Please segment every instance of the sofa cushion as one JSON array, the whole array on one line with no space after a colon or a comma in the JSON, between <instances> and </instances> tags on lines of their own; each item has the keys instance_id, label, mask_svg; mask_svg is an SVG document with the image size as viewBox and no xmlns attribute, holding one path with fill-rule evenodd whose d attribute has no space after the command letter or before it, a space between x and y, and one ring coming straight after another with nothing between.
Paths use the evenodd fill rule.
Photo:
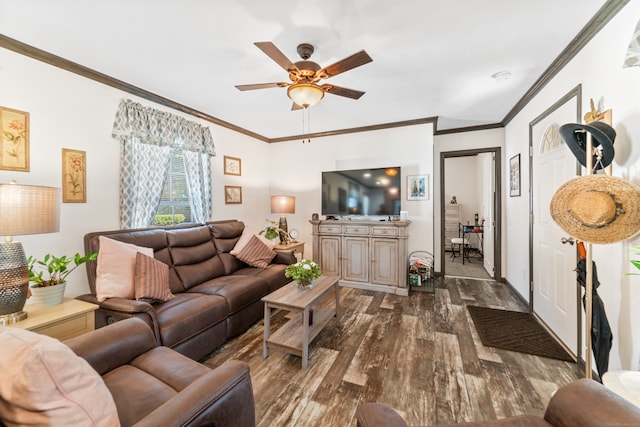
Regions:
<instances>
[{"instance_id":1,"label":"sofa cushion","mask_svg":"<svg viewBox=\"0 0 640 427\"><path fill-rule=\"evenodd\" d=\"M251 266L264 269L268 266L270 262L275 256L275 252L271 249L256 236L254 234L250 239L248 243L237 253L236 257Z\"/></svg>"},{"instance_id":2,"label":"sofa cushion","mask_svg":"<svg viewBox=\"0 0 640 427\"><path fill-rule=\"evenodd\" d=\"M108 298L119 298L134 299L135 294L134 289L134 275L136 259L136 254L140 252L148 256L153 257L153 249L122 242L102 236L99 236L99 243L100 248L97 260L96 293L97 300L101 302Z\"/></svg>"},{"instance_id":3,"label":"sofa cushion","mask_svg":"<svg viewBox=\"0 0 640 427\"><path fill-rule=\"evenodd\" d=\"M170 347L174 347L179 344L190 339L226 319L229 313L229 309L226 300L221 296L185 292L187 293L176 294L174 299L154 306L160 334L161 344Z\"/></svg>"},{"instance_id":4,"label":"sofa cushion","mask_svg":"<svg viewBox=\"0 0 640 427\"><path fill-rule=\"evenodd\" d=\"M269 289L265 280L258 277L235 275L219 277L197 286L189 290L189 292L211 295L217 295L225 298L229 307L229 314L236 313L269 293Z\"/></svg>"},{"instance_id":5,"label":"sofa cushion","mask_svg":"<svg viewBox=\"0 0 640 427\"><path fill-rule=\"evenodd\" d=\"M5 327L0 329L0 345L2 352L0 359L0 418L6 426L29 425L70 425L119 426L118 415L113 398L100 376L85 360L77 356L70 348L53 338L18 328Z\"/></svg>"},{"instance_id":6,"label":"sofa cushion","mask_svg":"<svg viewBox=\"0 0 640 427\"><path fill-rule=\"evenodd\" d=\"M213 244L209 227L204 226L172 230L167 231L167 236L170 247L170 253L174 267L185 289L187 289L211 279L225 274L225 269L221 261Z\"/></svg>"},{"instance_id":7,"label":"sofa cushion","mask_svg":"<svg viewBox=\"0 0 640 427\"><path fill-rule=\"evenodd\" d=\"M211 369L184 356L166 347L157 347L144 353L132 360L129 364L121 366L103 376L104 382L114 397L117 407L120 408L119 414L122 425L132 425L141 420L199 378L209 373Z\"/></svg>"},{"instance_id":8,"label":"sofa cushion","mask_svg":"<svg viewBox=\"0 0 640 427\"><path fill-rule=\"evenodd\" d=\"M248 267L242 268L234 272L232 276L248 276L260 278L267 283L268 293L273 292L291 281L291 279L286 278L284 274L287 265L283 264L270 264L266 269L263 269Z\"/></svg>"},{"instance_id":9,"label":"sofa cushion","mask_svg":"<svg viewBox=\"0 0 640 427\"><path fill-rule=\"evenodd\" d=\"M175 298L169 287L169 267L162 262L138 252L136 255L136 261L134 275L134 288L136 300L141 300L149 302L163 302Z\"/></svg>"}]
</instances>

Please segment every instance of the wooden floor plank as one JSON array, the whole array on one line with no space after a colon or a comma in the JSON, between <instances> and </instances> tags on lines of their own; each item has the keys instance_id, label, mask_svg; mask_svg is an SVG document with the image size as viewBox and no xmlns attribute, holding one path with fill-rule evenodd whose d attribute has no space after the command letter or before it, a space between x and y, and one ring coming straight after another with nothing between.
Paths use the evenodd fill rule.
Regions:
<instances>
[{"instance_id":1,"label":"wooden floor plank","mask_svg":"<svg viewBox=\"0 0 640 427\"><path fill-rule=\"evenodd\" d=\"M300 358L275 350L265 360L262 355L263 321L258 322L246 332L214 351L203 363L214 368L229 359L242 360L250 365L258 426L309 426L330 425L355 426L355 412L360 402L383 402L397 409L410 425L425 425L500 418L518 414L541 414L551 395L557 388L582 376L575 364L485 347L481 342L466 308L466 304L517 310L524 306L506 285L490 281L459 278L441 278L434 282L434 293L413 291L408 297L347 288L340 288L342 311L340 322L333 318L310 346L309 368L302 371ZM276 311L272 317L272 329L286 323L287 311Z\"/></svg>"}]
</instances>

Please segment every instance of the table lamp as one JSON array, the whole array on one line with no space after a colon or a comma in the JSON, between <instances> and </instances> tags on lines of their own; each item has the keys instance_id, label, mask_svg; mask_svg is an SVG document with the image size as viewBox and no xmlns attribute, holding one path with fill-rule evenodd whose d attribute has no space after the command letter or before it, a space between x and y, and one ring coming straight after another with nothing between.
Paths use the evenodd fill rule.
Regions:
<instances>
[{"instance_id":1,"label":"table lamp","mask_svg":"<svg viewBox=\"0 0 640 427\"><path fill-rule=\"evenodd\" d=\"M295 196L271 196L271 213L280 213L281 215L279 222L279 228L284 231L288 233L287 222L285 214L291 214L295 213Z\"/></svg>"},{"instance_id":2,"label":"table lamp","mask_svg":"<svg viewBox=\"0 0 640 427\"><path fill-rule=\"evenodd\" d=\"M29 282L29 276L27 262L21 242L13 241L12 236L18 235L39 234L59 231L59 188L25 185L18 185L13 181L9 184L0 184L0 236L5 236L4 242L0 242L0 325L7 325L24 319L28 316L23 310L27 298Z\"/></svg>"}]
</instances>

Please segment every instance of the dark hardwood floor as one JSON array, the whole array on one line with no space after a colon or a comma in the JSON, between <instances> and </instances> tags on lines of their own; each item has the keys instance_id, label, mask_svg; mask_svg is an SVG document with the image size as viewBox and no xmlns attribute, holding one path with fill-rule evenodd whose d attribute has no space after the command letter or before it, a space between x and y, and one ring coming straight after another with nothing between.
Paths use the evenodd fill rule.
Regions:
<instances>
[{"instance_id":1,"label":"dark hardwood floor","mask_svg":"<svg viewBox=\"0 0 640 427\"><path fill-rule=\"evenodd\" d=\"M342 313L340 323L333 319L311 345L309 369L302 371L300 358L272 350L267 360L262 355L263 321L258 322L243 335L231 341L212 354L205 363L213 368L229 358L241 360L250 364L255 400L257 425L265 426L355 426L355 411L360 402L383 402L395 408L410 425L425 425L500 418L523 413L542 414L551 394L559 387L582 376L575 364L491 348L482 346L465 306L469 304L498 308L526 310L506 285L487 280L448 278L436 280L434 293L414 292L408 297L345 288L341 288ZM276 326L286 321L286 311L274 314L272 324Z\"/></svg>"}]
</instances>

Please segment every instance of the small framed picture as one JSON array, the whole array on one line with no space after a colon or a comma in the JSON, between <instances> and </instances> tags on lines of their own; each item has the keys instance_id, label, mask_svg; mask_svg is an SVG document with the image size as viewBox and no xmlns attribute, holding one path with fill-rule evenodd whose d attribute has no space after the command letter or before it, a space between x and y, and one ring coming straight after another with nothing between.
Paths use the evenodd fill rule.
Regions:
<instances>
[{"instance_id":1,"label":"small framed picture","mask_svg":"<svg viewBox=\"0 0 640 427\"><path fill-rule=\"evenodd\" d=\"M62 198L64 203L86 203L86 152L77 150L66 149L62 148Z\"/></svg>"},{"instance_id":2,"label":"small framed picture","mask_svg":"<svg viewBox=\"0 0 640 427\"><path fill-rule=\"evenodd\" d=\"M407 175L407 200L428 200L428 175Z\"/></svg>"},{"instance_id":3,"label":"small framed picture","mask_svg":"<svg viewBox=\"0 0 640 427\"><path fill-rule=\"evenodd\" d=\"M0 169L5 170L22 171L29 172L29 113L0 106Z\"/></svg>"},{"instance_id":4,"label":"small framed picture","mask_svg":"<svg viewBox=\"0 0 640 427\"><path fill-rule=\"evenodd\" d=\"M241 176L241 159L236 157L224 156L224 175L232 175Z\"/></svg>"},{"instance_id":5,"label":"small framed picture","mask_svg":"<svg viewBox=\"0 0 640 427\"><path fill-rule=\"evenodd\" d=\"M242 186L224 186L225 198L225 204L242 204Z\"/></svg>"},{"instance_id":6,"label":"small framed picture","mask_svg":"<svg viewBox=\"0 0 640 427\"><path fill-rule=\"evenodd\" d=\"M518 197L521 195L520 174L520 153L510 158L509 162L510 190L510 197Z\"/></svg>"}]
</instances>

